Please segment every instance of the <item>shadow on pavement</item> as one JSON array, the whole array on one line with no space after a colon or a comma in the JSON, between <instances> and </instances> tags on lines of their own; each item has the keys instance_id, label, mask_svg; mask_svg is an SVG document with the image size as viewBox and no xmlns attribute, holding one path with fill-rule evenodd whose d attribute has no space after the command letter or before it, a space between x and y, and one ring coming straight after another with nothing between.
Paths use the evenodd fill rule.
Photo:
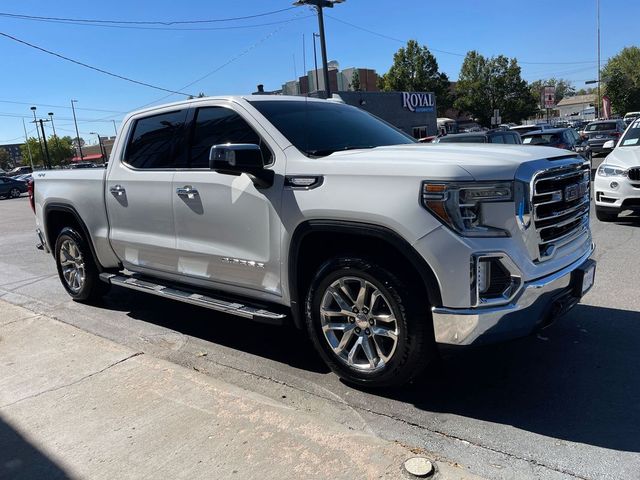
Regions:
<instances>
[{"instance_id":1,"label":"shadow on pavement","mask_svg":"<svg viewBox=\"0 0 640 480\"><path fill-rule=\"evenodd\" d=\"M224 314L195 306L117 287L112 287L112 293L106 296L103 307L127 312L128 316L134 319L151 323L194 337L262 357L300 369L318 373L326 373L330 371L317 355L305 333L289 326L280 327L263 324L238 317Z\"/></svg>"},{"instance_id":2,"label":"shadow on pavement","mask_svg":"<svg viewBox=\"0 0 640 480\"><path fill-rule=\"evenodd\" d=\"M61 480L70 478L63 469L51 460L19 433L17 432L0 417L0 478L15 480Z\"/></svg>"},{"instance_id":3,"label":"shadow on pavement","mask_svg":"<svg viewBox=\"0 0 640 480\"><path fill-rule=\"evenodd\" d=\"M384 393L386 397L413 404L417 409L433 412L444 412L489 422L511 425L517 428L554 438L628 452L640 452L640 317L640 312L579 305L566 316L538 335L507 343L459 352L448 356L422 378L404 390Z\"/></svg>"}]
</instances>

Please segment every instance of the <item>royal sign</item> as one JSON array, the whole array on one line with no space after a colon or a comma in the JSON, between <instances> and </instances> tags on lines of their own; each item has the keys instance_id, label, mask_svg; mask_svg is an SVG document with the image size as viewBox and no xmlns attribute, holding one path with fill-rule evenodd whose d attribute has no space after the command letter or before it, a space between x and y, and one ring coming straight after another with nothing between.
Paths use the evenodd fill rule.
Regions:
<instances>
[{"instance_id":1,"label":"royal sign","mask_svg":"<svg viewBox=\"0 0 640 480\"><path fill-rule=\"evenodd\" d=\"M412 112L433 112L435 108L434 94L430 93L424 93L402 92L402 99L403 107Z\"/></svg>"}]
</instances>

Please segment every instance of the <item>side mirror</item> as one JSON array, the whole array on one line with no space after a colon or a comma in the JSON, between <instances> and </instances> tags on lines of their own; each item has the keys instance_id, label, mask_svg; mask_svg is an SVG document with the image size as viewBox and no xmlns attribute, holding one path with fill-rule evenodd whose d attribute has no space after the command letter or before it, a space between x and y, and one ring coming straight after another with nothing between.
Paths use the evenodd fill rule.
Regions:
<instances>
[{"instance_id":1,"label":"side mirror","mask_svg":"<svg viewBox=\"0 0 640 480\"><path fill-rule=\"evenodd\" d=\"M604 149L614 149L615 147L615 143L617 143L613 140L609 140L604 143L603 146Z\"/></svg>"},{"instance_id":2,"label":"side mirror","mask_svg":"<svg viewBox=\"0 0 640 480\"><path fill-rule=\"evenodd\" d=\"M235 175L239 175L245 173L249 175L258 187L267 187L273 184L274 171L264 169L264 161L261 149L257 144L223 144L212 146L210 151L209 162L210 169L222 174Z\"/></svg>"}]
</instances>

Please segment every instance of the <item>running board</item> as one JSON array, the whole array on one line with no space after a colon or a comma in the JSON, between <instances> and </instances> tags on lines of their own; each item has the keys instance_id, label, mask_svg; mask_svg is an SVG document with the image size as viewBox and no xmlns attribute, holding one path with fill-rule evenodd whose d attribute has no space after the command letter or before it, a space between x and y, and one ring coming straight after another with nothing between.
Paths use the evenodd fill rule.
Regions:
<instances>
[{"instance_id":1,"label":"running board","mask_svg":"<svg viewBox=\"0 0 640 480\"><path fill-rule=\"evenodd\" d=\"M250 319L255 321L277 325L282 325L287 316L285 314L273 312L260 308L244 304L237 302L233 302L155 283L130 276L107 273L100 273L100 279L104 282L130 289L144 292L221 312Z\"/></svg>"}]
</instances>

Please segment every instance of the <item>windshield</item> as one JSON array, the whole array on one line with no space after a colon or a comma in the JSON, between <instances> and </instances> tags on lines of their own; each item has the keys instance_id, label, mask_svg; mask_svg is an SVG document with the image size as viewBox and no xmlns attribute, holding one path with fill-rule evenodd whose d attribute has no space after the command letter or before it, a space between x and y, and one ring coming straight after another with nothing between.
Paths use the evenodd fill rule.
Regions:
<instances>
[{"instance_id":1,"label":"windshield","mask_svg":"<svg viewBox=\"0 0 640 480\"><path fill-rule=\"evenodd\" d=\"M640 146L640 119L637 119L629 126L625 134L618 145L622 147L636 146Z\"/></svg>"},{"instance_id":2,"label":"windshield","mask_svg":"<svg viewBox=\"0 0 640 480\"><path fill-rule=\"evenodd\" d=\"M249 100L251 104L275 126L293 145L306 155L316 157L326 156L338 151L363 148L372 148L380 146L416 143L416 140L374 116L356 107L331 102L283 100L271 101L265 100L253 101Z\"/></svg>"},{"instance_id":3,"label":"windshield","mask_svg":"<svg viewBox=\"0 0 640 480\"><path fill-rule=\"evenodd\" d=\"M614 122L606 122L604 123L596 123L590 124L586 127L586 131L590 132L595 131L615 130L616 128L616 123Z\"/></svg>"}]
</instances>

